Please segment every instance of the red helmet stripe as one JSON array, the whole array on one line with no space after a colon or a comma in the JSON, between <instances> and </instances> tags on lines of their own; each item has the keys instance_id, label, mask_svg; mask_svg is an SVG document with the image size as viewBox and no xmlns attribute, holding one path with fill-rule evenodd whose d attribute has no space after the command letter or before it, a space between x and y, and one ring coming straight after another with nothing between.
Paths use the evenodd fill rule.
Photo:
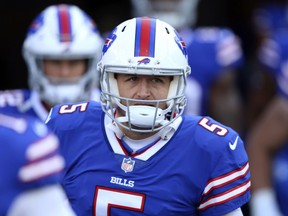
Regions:
<instances>
[{"instance_id":1,"label":"red helmet stripe","mask_svg":"<svg viewBox=\"0 0 288 216\"><path fill-rule=\"evenodd\" d=\"M135 47L135 51L134 55L137 56L145 56L154 57L155 43L155 33L156 21L153 19L148 18L144 17L146 18L137 18L136 23L136 28Z\"/></svg>"},{"instance_id":2,"label":"red helmet stripe","mask_svg":"<svg viewBox=\"0 0 288 216\"><path fill-rule=\"evenodd\" d=\"M69 9L66 5L61 5L60 7L59 5L58 11L59 29L59 38L61 42L71 42L72 40L71 22L70 18Z\"/></svg>"}]
</instances>

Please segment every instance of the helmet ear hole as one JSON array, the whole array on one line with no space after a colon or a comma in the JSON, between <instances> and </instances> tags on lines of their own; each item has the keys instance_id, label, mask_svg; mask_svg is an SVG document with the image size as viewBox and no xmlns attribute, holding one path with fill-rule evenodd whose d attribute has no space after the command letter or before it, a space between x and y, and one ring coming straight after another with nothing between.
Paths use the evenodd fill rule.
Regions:
<instances>
[{"instance_id":1,"label":"helmet ear hole","mask_svg":"<svg viewBox=\"0 0 288 216\"><path fill-rule=\"evenodd\" d=\"M125 25L122 30L122 32L124 32L126 27Z\"/></svg>"},{"instance_id":2,"label":"helmet ear hole","mask_svg":"<svg viewBox=\"0 0 288 216\"><path fill-rule=\"evenodd\" d=\"M171 34L170 33L167 27L166 29L165 27L167 34Z\"/></svg>"}]
</instances>

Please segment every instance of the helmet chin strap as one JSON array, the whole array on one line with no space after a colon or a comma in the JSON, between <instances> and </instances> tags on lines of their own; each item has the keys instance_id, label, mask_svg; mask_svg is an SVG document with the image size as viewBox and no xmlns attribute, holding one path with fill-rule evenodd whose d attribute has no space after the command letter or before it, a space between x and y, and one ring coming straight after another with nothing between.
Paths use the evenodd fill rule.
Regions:
<instances>
[{"instance_id":1,"label":"helmet chin strap","mask_svg":"<svg viewBox=\"0 0 288 216\"><path fill-rule=\"evenodd\" d=\"M165 119L166 112L160 108L153 107L149 106L139 105L133 106L129 106L129 110L123 105L120 107L126 111L126 115L122 117L117 118L119 122L127 122L131 123L131 124L141 128L150 128L154 126L162 125L166 123L167 123Z\"/></svg>"}]
</instances>

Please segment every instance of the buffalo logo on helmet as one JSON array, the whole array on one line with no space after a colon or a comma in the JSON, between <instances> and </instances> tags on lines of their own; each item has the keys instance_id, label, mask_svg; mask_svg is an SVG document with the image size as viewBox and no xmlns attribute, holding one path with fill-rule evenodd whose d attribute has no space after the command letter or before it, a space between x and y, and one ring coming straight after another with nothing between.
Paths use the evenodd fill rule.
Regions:
<instances>
[{"instance_id":1,"label":"buffalo logo on helmet","mask_svg":"<svg viewBox=\"0 0 288 216\"><path fill-rule=\"evenodd\" d=\"M137 61L139 66L141 64L146 64L150 63L150 59L148 58L144 58L142 59Z\"/></svg>"}]
</instances>

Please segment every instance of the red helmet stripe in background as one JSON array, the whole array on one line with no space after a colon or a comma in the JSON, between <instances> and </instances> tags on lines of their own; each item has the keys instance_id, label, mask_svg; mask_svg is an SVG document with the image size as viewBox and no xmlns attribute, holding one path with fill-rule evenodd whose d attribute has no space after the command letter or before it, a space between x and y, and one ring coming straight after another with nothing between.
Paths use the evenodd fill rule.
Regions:
<instances>
[{"instance_id":1,"label":"red helmet stripe in background","mask_svg":"<svg viewBox=\"0 0 288 216\"><path fill-rule=\"evenodd\" d=\"M59 38L61 42L71 42L72 40L72 32L70 18L69 7L65 6L67 5L63 5L59 7L58 8L58 12L59 30Z\"/></svg>"},{"instance_id":2,"label":"red helmet stripe in background","mask_svg":"<svg viewBox=\"0 0 288 216\"><path fill-rule=\"evenodd\" d=\"M154 57L155 45L155 37L156 21L155 19L145 18L137 18L136 23L136 28L135 45L135 49L134 56L145 56Z\"/></svg>"}]
</instances>

